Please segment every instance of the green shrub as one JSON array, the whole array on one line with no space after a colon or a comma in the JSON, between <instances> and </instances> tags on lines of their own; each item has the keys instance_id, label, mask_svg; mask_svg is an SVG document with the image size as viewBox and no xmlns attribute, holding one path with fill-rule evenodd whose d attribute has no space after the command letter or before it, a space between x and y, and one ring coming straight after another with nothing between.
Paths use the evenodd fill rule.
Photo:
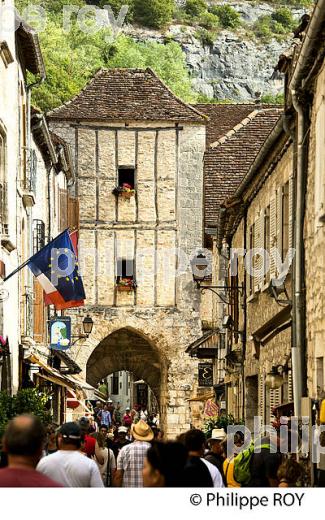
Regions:
<instances>
[{"instance_id":1,"label":"green shrub","mask_svg":"<svg viewBox=\"0 0 325 520\"><path fill-rule=\"evenodd\" d=\"M266 42L271 40L273 36L272 27L271 29L272 23L272 19L270 15L264 15L260 17L259 17L257 21L255 23L253 27L253 30L256 36L262 40Z\"/></svg>"},{"instance_id":2,"label":"green shrub","mask_svg":"<svg viewBox=\"0 0 325 520\"><path fill-rule=\"evenodd\" d=\"M271 15L272 20L278 24L280 24L278 26L274 26L274 28L273 32L276 32L276 27L279 31L279 27L281 24L282 28L280 30L284 29L287 33L289 29L293 29L296 24L294 18L290 9L286 7L282 7L278 9Z\"/></svg>"},{"instance_id":3,"label":"green shrub","mask_svg":"<svg viewBox=\"0 0 325 520\"><path fill-rule=\"evenodd\" d=\"M217 30L220 26L220 22L219 17L209 12L205 12L200 18L199 23L201 26L209 30Z\"/></svg>"},{"instance_id":4,"label":"green shrub","mask_svg":"<svg viewBox=\"0 0 325 520\"><path fill-rule=\"evenodd\" d=\"M174 0L146 0L145 2L142 0L134 0L134 19L138 22L148 27L157 28L162 28L169 24L172 21L175 8L175 4Z\"/></svg>"},{"instance_id":5,"label":"green shrub","mask_svg":"<svg viewBox=\"0 0 325 520\"><path fill-rule=\"evenodd\" d=\"M264 94L261 99L261 102L266 104L283 105L284 103L284 94L282 93L280 94L275 95L271 94Z\"/></svg>"},{"instance_id":6,"label":"green shrub","mask_svg":"<svg viewBox=\"0 0 325 520\"><path fill-rule=\"evenodd\" d=\"M126 21L130 23L133 21L134 15L134 0L101 0L99 4L100 7L104 8L105 4L106 5L110 6L116 18L118 16L120 11L122 7L126 5L128 6L128 10L126 18Z\"/></svg>"},{"instance_id":7,"label":"green shrub","mask_svg":"<svg viewBox=\"0 0 325 520\"><path fill-rule=\"evenodd\" d=\"M215 33L204 28L199 28L195 33L195 37L200 41L203 46L212 47L213 47L216 36L216 33Z\"/></svg>"},{"instance_id":8,"label":"green shrub","mask_svg":"<svg viewBox=\"0 0 325 520\"><path fill-rule=\"evenodd\" d=\"M210 7L210 12L218 17L223 28L235 29L239 27L241 23L240 14L232 7L228 5L222 5L218 6Z\"/></svg>"},{"instance_id":9,"label":"green shrub","mask_svg":"<svg viewBox=\"0 0 325 520\"><path fill-rule=\"evenodd\" d=\"M186 3L184 7L185 13L191 17L192 18L198 18L202 16L207 10L207 4L205 0L186 0Z\"/></svg>"}]
</instances>

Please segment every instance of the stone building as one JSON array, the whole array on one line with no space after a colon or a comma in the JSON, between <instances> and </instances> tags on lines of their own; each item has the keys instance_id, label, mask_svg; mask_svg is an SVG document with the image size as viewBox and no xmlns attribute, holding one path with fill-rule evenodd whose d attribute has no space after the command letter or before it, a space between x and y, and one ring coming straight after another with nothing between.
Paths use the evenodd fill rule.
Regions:
<instances>
[{"instance_id":1,"label":"stone building","mask_svg":"<svg viewBox=\"0 0 325 520\"><path fill-rule=\"evenodd\" d=\"M30 156L30 97L31 85L28 85L27 74L31 74L38 78L44 78L45 72L37 34L27 25L15 19L12 0L5 0L1 6L6 8L3 13L0 47L0 75L1 81L0 104L0 235L1 242L0 253L2 279L30 256L30 235L32 224L30 206L33 200L33 183ZM17 391L19 386L20 361L24 339L30 330L31 304L31 295L29 291L31 279L28 273L24 271L8 280L2 288L0 307L0 333L2 342L7 342L7 350L1 347L0 364L0 372L1 388L9 393Z\"/></svg>"},{"instance_id":2,"label":"stone building","mask_svg":"<svg viewBox=\"0 0 325 520\"><path fill-rule=\"evenodd\" d=\"M226 325L228 337L228 357L232 372L228 378L228 410L234 412L235 416L244 418L246 426L253 428L254 418L260 416L264 424L269 424L276 416L274 408L280 407L285 414L292 415L291 329L291 309L292 305L291 272L286 272L282 266L292 245L292 156L293 152L291 143L283 128L283 121L281 117L252 163L244 174L235 192L221 206L223 217L219 224L219 236L226 240L231 250L230 266L234 271L230 276L229 287L234 279L237 286L243 284L244 290L242 295L236 292L229 308L229 320ZM272 289L275 280L281 279L281 290ZM279 117L281 111L274 111L273 124ZM272 379L272 370L277 377ZM276 261L276 250L280 261ZM275 378L278 384L274 384Z\"/></svg>"},{"instance_id":3,"label":"stone building","mask_svg":"<svg viewBox=\"0 0 325 520\"><path fill-rule=\"evenodd\" d=\"M206 133L206 117L197 110L176 98L151 70L115 69L99 71L78 96L48 114L51 129L67 141L74 150L77 180L75 193L80 203L80 253L84 283L87 296L86 308L72 314L77 327L85 313L91 313L95 323L92 335L74 354L74 358L83 370L84 377L93 385L111 373L124 370L132 372L136 378L147 382L155 394L159 403L162 424L168 435L174 435L189 428L191 421L188 403L196 384L196 365L185 353L186 347L201 335L199 300L189 267L189 259L203 243L203 161Z\"/></svg>"},{"instance_id":4,"label":"stone building","mask_svg":"<svg viewBox=\"0 0 325 520\"><path fill-rule=\"evenodd\" d=\"M244 194L236 196L236 190L243 189L242 182L254 164L266 139L272 131L281 113L281 108L264 105L230 105L216 107L206 106L205 110L209 112L210 119L207 128L209 139L204 161L205 173L205 243L207 248L212 250L214 262L212 277L204 279L201 285L203 291L206 286L218 287L212 294L212 310L213 318L210 330L202 339L200 346L197 341L190 350L192 356L211 361L215 364L214 387L217 401L222 411L233 414L238 420L245 417L244 390L245 377L243 362L245 352L247 348L247 360L252 360L253 366L247 374L247 384L257 392L260 365L254 358L251 343L246 346L246 339L256 330L263 326L277 311L277 306L272 307L265 295L267 283L261 283L262 293L256 286L256 291L246 299L246 279L241 265L239 265L239 275L233 278L228 275L230 247L245 248L248 225L252 227L257 219L260 227L262 213L268 205L266 199L276 197L277 182L273 181L273 193L271 197L270 186L265 186L263 193L255 193L256 200L247 202ZM246 400L250 407L258 407L258 397L256 392L255 400L251 395ZM256 227L256 236L259 241L263 240L261 229ZM253 182L251 177L246 187L248 191L253 190ZM261 398L261 407L266 410L266 406ZM246 230L244 230L244 215L246 215ZM234 357L240 352L240 362ZM261 370L261 376L264 371L272 369L268 367ZM202 305L208 306L203 298Z\"/></svg>"}]
</instances>

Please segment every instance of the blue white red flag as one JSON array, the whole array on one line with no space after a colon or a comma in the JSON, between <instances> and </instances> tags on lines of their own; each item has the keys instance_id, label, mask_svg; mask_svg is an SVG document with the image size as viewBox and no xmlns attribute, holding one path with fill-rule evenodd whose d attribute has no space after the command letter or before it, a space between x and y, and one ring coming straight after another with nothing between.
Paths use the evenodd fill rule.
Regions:
<instances>
[{"instance_id":1,"label":"blue white red flag","mask_svg":"<svg viewBox=\"0 0 325 520\"><path fill-rule=\"evenodd\" d=\"M85 295L82 278L79 271L79 266L77 252L77 234L71 237L68 230L66 230L38 252L29 260L27 264L41 285L45 293L45 305L53 304L57 310L61 310L84 305Z\"/></svg>"}]
</instances>

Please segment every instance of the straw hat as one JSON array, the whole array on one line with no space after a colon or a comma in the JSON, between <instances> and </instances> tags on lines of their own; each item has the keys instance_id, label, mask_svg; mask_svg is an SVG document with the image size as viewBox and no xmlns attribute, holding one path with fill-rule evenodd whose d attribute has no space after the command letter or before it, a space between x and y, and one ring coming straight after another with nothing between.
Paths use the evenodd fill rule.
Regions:
<instances>
[{"instance_id":1,"label":"straw hat","mask_svg":"<svg viewBox=\"0 0 325 520\"><path fill-rule=\"evenodd\" d=\"M145 441L149 442L150 441L154 438L154 434L152 430L148 424L145 421L141 420L138 423L134 424L132 424L131 429L131 433L134 439L140 441Z\"/></svg>"},{"instance_id":2,"label":"straw hat","mask_svg":"<svg viewBox=\"0 0 325 520\"><path fill-rule=\"evenodd\" d=\"M222 428L220 429L213 429L212 431L211 438L208 439L208 442L212 440L221 441L225 440L226 438L226 433L224 429Z\"/></svg>"}]
</instances>

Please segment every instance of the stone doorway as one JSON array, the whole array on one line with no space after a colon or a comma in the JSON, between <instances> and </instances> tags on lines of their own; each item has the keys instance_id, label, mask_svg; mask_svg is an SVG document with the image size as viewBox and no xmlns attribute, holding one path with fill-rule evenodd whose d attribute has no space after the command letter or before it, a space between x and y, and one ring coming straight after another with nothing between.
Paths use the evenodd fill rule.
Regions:
<instances>
[{"instance_id":1,"label":"stone doorway","mask_svg":"<svg viewBox=\"0 0 325 520\"><path fill-rule=\"evenodd\" d=\"M159 407L160 419L160 423L163 429L166 422L167 371L167 362L155 346L145 337L137 331L127 328L122 328L112 333L102 340L93 351L88 360L86 367L86 376L87 382L96 387L100 381L106 379L110 374L125 371L133 374L134 380L143 380L149 386L155 397Z\"/></svg>"}]
</instances>

